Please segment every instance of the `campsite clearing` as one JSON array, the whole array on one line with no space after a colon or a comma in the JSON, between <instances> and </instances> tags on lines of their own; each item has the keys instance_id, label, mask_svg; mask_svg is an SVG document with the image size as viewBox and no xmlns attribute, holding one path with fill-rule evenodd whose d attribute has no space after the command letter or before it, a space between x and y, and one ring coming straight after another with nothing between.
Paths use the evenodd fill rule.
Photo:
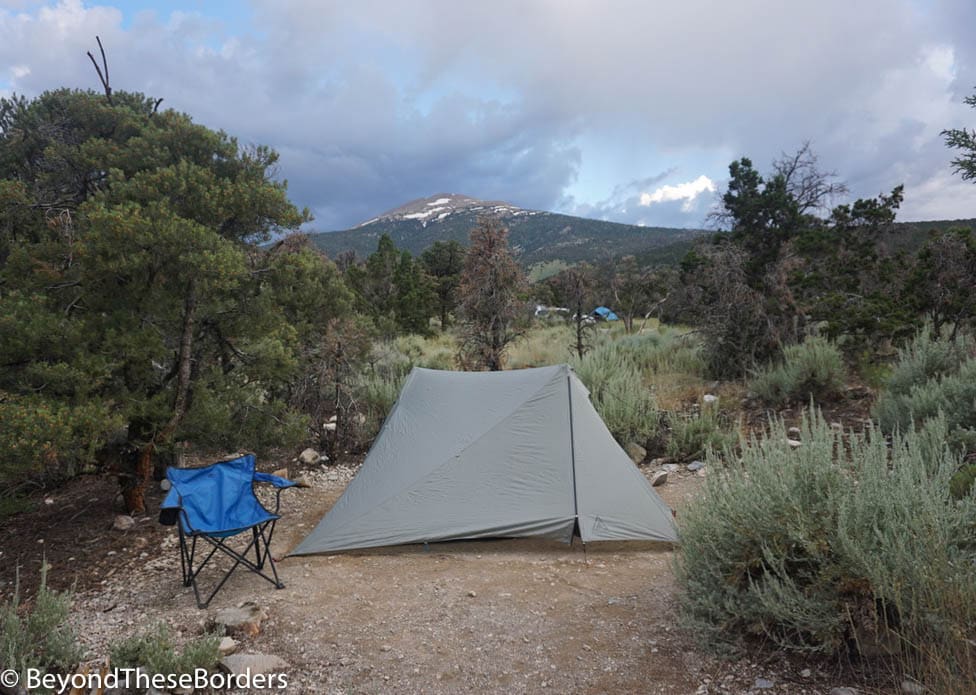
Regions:
<instances>
[{"instance_id":1,"label":"campsite clearing","mask_svg":"<svg viewBox=\"0 0 976 695\"><path fill-rule=\"evenodd\" d=\"M678 626L671 551L667 545L640 542L591 544L584 553L578 541L572 546L528 539L450 543L378 549L345 554L286 558L278 566L287 587L277 592L253 574L237 571L208 610L197 610L191 590L180 585L176 532L152 519L140 520L129 532L112 531L111 505L90 498L115 494L110 484L99 486L68 485L38 515L72 504L88 511L67 523L70 513L39 523L22 514L6 530L23 534L16 547L25 573L33 569L45 545L53 584L62 587L79 580L74 616L91 658L105 657L108 642L164 621L184 638L197 634L217 609L253 600L268 611L259 636L242 640L239 652L272 654L288 661L289 693L547 693L737 693L750 691L761 677L775 685L764 692L825 693L832 687L813 663L724 661L711 658ZM313 486L283 497L283 517L273 545L277 557L294 547L342 493L356 469L340 466L307 472ZM657 491L678 511L692 500L704 478L681 472ZM812 666L812 677L801 678L800 671Z\"/></svg>"}]
</instances>

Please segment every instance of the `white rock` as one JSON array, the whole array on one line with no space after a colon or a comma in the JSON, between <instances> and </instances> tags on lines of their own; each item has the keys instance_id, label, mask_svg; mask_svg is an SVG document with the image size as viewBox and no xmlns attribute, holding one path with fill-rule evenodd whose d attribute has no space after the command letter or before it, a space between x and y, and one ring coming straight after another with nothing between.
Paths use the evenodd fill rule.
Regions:
<instances>
[{"instance_id":1,"label":"white rock","mask_svg":"<svg viewBox=\"0 0 976 695\"><path fill-rule=\"evenodd\" d=\"M304 464L309 465L318 463L321 457L317 451L311 448L305 448L299 456L299 461Z\"/></svg>"},{"instance_id":2,"label":"white rock","mask_svg":"<svg viewBox=\"0 0 976 695\"><path fill-rule=\"evenodd\" d=\"M705 467L705 463L697 460L687 464L686 469L690 472L695 472Z\"/></svg>"},{"instance_id":3,"label":"white rock","mask_svg":"<svg viewBox=\"0 0 976 695\"><path fill-rule=\"evenodd\" d=\"M807 668L803 669L800 673L801 678L809 678L813 675L811 669Z\"/></svg>"},{"instance_id":4,"label":"white rock","mask_svg":"<svg viewBox=\"0 0 976 695\"><path fill-rule=\"evenodd\" d=\"M774 687L773 681L760 677L755 680L754 689L770 689Z\"/></svg>"},{"instance_id":5,"label":"white rock","mask_svg":"<svg viewBox=\"0 0 976 695\"><path fill-rule=\"evenodd\" d=\"M836 687L829 690L829 695L858 695L858 691L854 688L848 687Z\"/></svg>"},{"instance_id":6,"label":"white rock","mask_svg":"<svg viewBox=\"0 0 976 695\"><path fill-rule=\"evenodd\" d=\"M626 452L630 457L634 463L640 463L647 457L647 452L645 448L634 442L629 442L625 448Z\"/></svg>"},{"instance_id":7,"label":"white rock","mask_svg":"<svg viewBox=\"0 0 976 695\"><path fill-rule=\"evenodd\" d=\"M910 695L923 695L925 688L920 684L911 680L906 680L901 683L900 689L903 694Z\"/></svg>"},{"instance_id":8,"label":"white rock","mask_svg":"<svg viewBox=\"0 0 976 695\"><path fill-rule=\"evenodd\" d=\"M168 492L172 487L171 481L167 478L163 478L159 484L160 489L164 492Z\"/></svg>"},{"instance_id":9,"label":"white rock","mask_svg":"<svg viewBox=\"0 0 976 695\"><path fill-rule=\"evenodd\" d=\"M337 426L336 422L329 422L324 424L323 425L323 429L327 431L332 431L332 432L336 431Z\"/></svg>"},{"instance_id":10,"label":"white rock","mask_svg":"<svg viewBox=\"0 0 976 695\"><path fill-rule=\"evenodd\" d=\"M668 479L668 472L663 470L655 473L651 478L651 484L655 487L660 486L666 483Z\"/></svg>"},{"instance_id":11,"label":"white rock","mask_svg":"<svg viewBox=\"0 0 976 695\"><path fill-rule=\"evenodd\" d=\"M286 672L290 665L284 660L277 656L258 653L252 654L236 654L227 656L220 660L220 665L223 669L232 674L244 674L249 672L253 674L265 674Z\"/></svg>"},{"instance_id":12,"label":"white rock","mask_svg":"<svg viewBox=\"0 0 976 695\"><path fill-rule=\"evenodd\" d=\"M239 643L231 637L225 636L221 638L218 649L221 656L227 656L234 653L236 650Z\"/></svg>"},{"instance_id":13,"label":"white rock","mask_svg":"<svg viewBox=\"0 0 976 695\"><path fill-rule=\"evenodd\" d=\"M662 469L667 472L671 473L676 471L680 468L679 464L673 463L666 463L662 465Z\"/></svg>"},{"instance_id":14,"label":"white rock","mask_svg":"<svg viewBox=\"0 0 976 695\"><path fill-rule=\"evenodd\" d=\"M718 396L711 394L704 394L702 398L703 402L707 404L712 404L718 402Z\"/></svg>"},{"instance_id":15,"label":"white rock","mask_svg":"<svg viewBox=\"0 0 976 695\"><path fill-rule=\"evenodd\" d=\"M802 442L795 439L789 438L785 441L790 447L794 449L799 448L802 444Z\"/></svg>"},{"instance_id":16,"label":"white rock","mask_svg":"<svg viewBox=\"0 0 976 695\"><path fill-rule=\"evenodd\" d=\"M117 515L113 523L113 529L119 531L127 531L133 528L135 524L135 520L129 515Z\"/></svg>"},{"instance_id":17,"label":"white rock","mask_svg":"<svg viewBox=\"0 0 976 695\"><path fill-rule=\"evenodd\" d=\"M801 431L799 427L793 426L787 429L787 433L789 437L795 439L799 439L801 435Z\"/></svg>"}]
</instances>

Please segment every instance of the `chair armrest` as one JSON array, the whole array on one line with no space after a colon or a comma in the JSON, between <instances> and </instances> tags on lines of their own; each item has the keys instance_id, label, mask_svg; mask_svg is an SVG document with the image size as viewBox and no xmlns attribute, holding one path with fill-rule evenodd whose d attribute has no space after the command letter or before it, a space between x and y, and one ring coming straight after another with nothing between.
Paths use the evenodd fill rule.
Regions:
<instances>
[{"instance_id":1,"label":"chair armrest","mask_svg":"<svg viewBox=\"0 0 976 695\"><path fill-rule=\"evenodd\" d=\"M277 488L283 489L297 486L297 483L275 475L259 472L254 472L254 480L258 482L263 482L270 483Z\"/></svg>"}]
</instances>

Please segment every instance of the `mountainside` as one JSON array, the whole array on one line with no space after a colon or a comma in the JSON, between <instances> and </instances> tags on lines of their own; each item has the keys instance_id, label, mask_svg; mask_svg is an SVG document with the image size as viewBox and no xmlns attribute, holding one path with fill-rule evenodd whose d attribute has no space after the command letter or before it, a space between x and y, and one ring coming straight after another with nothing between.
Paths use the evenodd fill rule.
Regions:
<instances>
[{"instance_id":1,"label":"mountainside","mask_svg":"<svg viewBox=\"0 0 976 695\"><path fill-rule=\"evenodd\" d=\"M500 218L509 230L510 247L524 266L556 260L572 263L584 260L595 261L609 252L618 257L631 254L671 259L670 246L677 244L682 248L704 231L698 230L636 226L525 209L500 201L483 201L457 194L440 194L413 201L345 231L311 234L314 243L333 257L350 250L363 259L375 250L381 234L389 234L398 248L419 254L436 241L454 239L466 245L479 216L490 215Z\"/></svg>"}]
</instances>

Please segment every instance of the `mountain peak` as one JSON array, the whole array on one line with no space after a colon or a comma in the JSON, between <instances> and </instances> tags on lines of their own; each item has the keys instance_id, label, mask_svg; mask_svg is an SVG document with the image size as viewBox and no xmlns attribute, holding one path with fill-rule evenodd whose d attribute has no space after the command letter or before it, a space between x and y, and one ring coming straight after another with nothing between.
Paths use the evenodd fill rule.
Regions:
<instances>
[{"instance_id":1,"label":"mountain peak","mask_svg":"<svg viewBox=\"0 0 976 695\"><path fill-rule=\"evenodd\" d=\"M535 211L526 210L503 201L484 201L461 194L447 193L439 193L426 198L416 199L359 224L356 228L379 222L393 222L407 220L417 220L425 228L427 224L440 222L454 213L467 212L505 217L541 214Z\"/></svg>"}]
</instances>

